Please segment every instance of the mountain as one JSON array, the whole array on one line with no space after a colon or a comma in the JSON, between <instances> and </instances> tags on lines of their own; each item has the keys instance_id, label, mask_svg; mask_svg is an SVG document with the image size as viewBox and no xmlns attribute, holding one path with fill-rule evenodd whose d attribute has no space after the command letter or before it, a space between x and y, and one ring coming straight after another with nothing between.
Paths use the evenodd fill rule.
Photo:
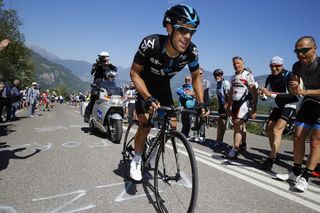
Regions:
<instances>
[{"instance_id":1,"label":"mountain","mask_svg":"<svg viewBox=\"0 0 320 213\"><path fill-rule=\"evenodd\" d=\"M55 55L51 53L50 53L45 49L35 45L27 45L29 49L30 49L37 53L48 60L51 61L59 60L59 58Z\"/></svg>"},{"instance_id":2,"label":"mountain","mask_svg":"<svg viewBox=\"0 0 320 213\"><path fill-rule=\"evenodd\" d=\"M73 74L71 70L61 65L52 62L32 50L31 51L31 58L34 66L35 72L36 80L39 84L43 90L50 88L55 88L63 86L70 92L84 92L88 90L90 86L88 82L84 82L77 76Z\"/></svg>"}]
</instances>

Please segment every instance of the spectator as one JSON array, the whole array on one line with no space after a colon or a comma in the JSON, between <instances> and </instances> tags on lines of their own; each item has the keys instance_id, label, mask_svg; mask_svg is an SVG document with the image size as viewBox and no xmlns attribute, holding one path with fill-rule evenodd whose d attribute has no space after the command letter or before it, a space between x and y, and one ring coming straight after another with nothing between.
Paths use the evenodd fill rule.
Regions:
<instances>
[{"instance_id":1,"label":"spectator","mask_svg":"<svg viewBox=\"0 0 320 213\"><path fill-rule=\"evenodd\" d=\"M22 94L21 95L19 87L20 83L20 80L16 79L15 79L13 83L13 85L11 89L11 101L12 105L11 112L11 118L12 120L16 120L16 112L19 107L20 103L20 101Z\"/></svg>"},{"instance_id":2,"label":"spectator","mask_svg":"<svg viewBox=\"0 0 320 213\"><path fill-rule=\"evenodd\" d=\"M0 121L3 122L2 118L2 114L4 107L6 110L6 121L10 121L11 117L11 100L10 95L11 97L11 92L10 88L6 83L6 81L2 79L1 81L0 79L0 97L1 95L0 102Z\"/></svg>"},{"instance_id":3,"label":"spectator","mask_svg":"<svg viewBox=\"0 0 320 213\"><path fill-rule=\"evenodd\" d=\"M207 107L209 105L210 89L211 85L209 80L204 78L204 73L205 75L203 68L200 67L200 75L202 80L204 92L204 103ZM206 116L209 115L209 110L205 116L206 117L198 118L196 118L201 120L196 122L200 122L200 131L199 129L200 136L199 138L200 142L206 141L205 140L205 128L206 122L204 121L208 118Z\"/></svg>"},{"instance_id":4,"label":"spectator","mask_svg":"<svg viewBox=\"0 0 320 213\"><path fill-rule=\"evenodd\" d=\"M254 78L252 74L245 69L243 60L240 56L235 56L232 60L235 71L235 75L231 76L231 86L230 97L228 101L227 109L230 109L230 106L232 106L232 113L234 132L234 143L232 148L226 153L226 158L231 159L236 159L240 148L240 144L244 133L245 124L248 120L250 116L255 119L256 115L257 91ZM252 98L251 102L249 99L249 92L251 92Z\"/></svg>"},{"instance_id":5,"label":"spectator","mask_svg":"<svg viewBox=\"0 0 320 213\"><path fill-rule=\"evenodd\" d=\"M290 88L292 93L296 95L301 95L304 97L296 116L295 127L294 146L293 150L294 156L294 164L292 169L293 170L286 174L277 174L277 178L284 180L290 180L295 182L294 188L299 191L303 192L307 190L309 186L308 182L311 175L315 169L320 159L320 82L319 78L320 68L320 59L316 53L317 47L315 39L310 36L303 36L297 40L294 51L298 59L298 60L293 66L292 71L294 75L293 79L290 82ZM305 170L302 172L302 164L305 153L305 143L310 134L310 153L307 161ZM305 89L301 88L299 84L302 80Z\"/></svg>"},{"instance_id":6,"label":"spectator","mask_svg":"<svg viewBox=\"0 0 320 213\"><path fill-rule=\"evenodd\" d=\"M184 84L179 88L176 91L177 95L179 95L179 106L182 106L186 109L193 109L195 106L195 101L196 103L195 96L195 95L192 84L192 80L191 76L187 75L185 78L185 84ZM192 119L192 115L187 113L182 113L181 116L182 127L182 131L181 131L188 139L191 126Z\"/></svg>"},{"instance_id":7,"label":"spectator","mask_svg":"<svg viewBox=\"0 0 320 213\"><path fill-rule=\"evenodd\" d=\"M128 122L130 125L131 121L135 118L135 108L136 94L136 90L134 85L132 81L130 81L129 86L129 87L126 92L126 96L128 105L127 107L128 117Z\"/></svg>"},{"instance_id":8,"label":"spectator","mask_svg":"<svg viewBox=\"0 0 320 213\"><path fill-rule=\"evenodd\" d=\"M270 170L277 158L277 153L281 144L282 134L287 124L292 118L295 115L296 105L294 102L298 102L299 100L297 96L289 94L289 80L292 79L292 74L290 71L283 69L283 59L275 55L270 61L270 65L271 73L266 79L265 86L259 89L260 98L261 96L263 101L270 97L275 101L276 105L273 109L267 121L267 132L271 149L271 154L270 152L269 158L266 159L261 166L261 170Z\"/></svg>"},{"instance_id":9,"label":"spectator","mask_svg":"<svg viewBox=\"0 0 320 213\"><path fill-rule=\"evenodd\" d=\"M219 106L218 107L218 115L219 113L217 132L216 142L213 145L213 147L217 147L221 145L222 145L223 140L226 128L227 120L228 116L227 113L228 109L227 108L228 106L227 101L229 97L230 87L230 83L227 79L226 81L223 76L224 74L222 69L218 69L214 70L213 75L215 79L217 82L216 92Z\"/></svg>"},{"instance_id":10,"label":"spectator","mask_svg":"<svg viewBox=\"0 0 320 213\"><path fill-rule=\"evenodd\" d=\"M29 117L33 117L34 115L37 103L40 98L40 96L38 88L38 84L35 82L33 82L31 87L28 90L27 94L27 98L29 105L28 113Z\"/></svg>"}]
</instances>

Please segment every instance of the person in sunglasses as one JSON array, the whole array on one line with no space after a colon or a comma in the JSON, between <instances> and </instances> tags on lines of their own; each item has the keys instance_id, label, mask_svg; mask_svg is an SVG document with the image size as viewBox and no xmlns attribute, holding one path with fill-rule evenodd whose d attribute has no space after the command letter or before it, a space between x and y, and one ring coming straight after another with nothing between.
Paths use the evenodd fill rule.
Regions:
<instances>
[{"instance_id":1,"label":"person in sunglasses","mask_svg":"<svg viewBox=\"0 0 320 213\"><path fill-rule=\"evenodd\" d=\"M288 122L291 122L292 118L295 114L296 109L296 105L299 100L296 95L289 94L289 82L292 78L292 72L291 72L283 68L283 59L278 56L274 56L270 61L270 66L271 73L266 79L264 87L260 87L258 92L260 96L260 99L264 101L268 98L273 99L276 105L272 110L267 121L267 133L271 149L271 152L268 158L261 164L261 169L266 171L271 170L274 162L278 160L277 153L280 147L282 138L282 134Z\"/></svg>"},{"instance_id":2,"label":"person in sunglasses","mask_svg":"<svg viewBox=\"0 0 320 213\"><path fill-rule=\"evenodd\" d=\"M198 105L199 113L204 114L206 109L203 99L203 87L200 76L198 52L197 47L191 41L195 33L200 22L199 17L195 9L188 5L180 4L168 9L165 13L162 24L167 31L167 35L163 35L155 34L145 37L140 44L133 61L130 72L130 76L137 90L136 111L139 122L139 127L136 133L135 140L135 156L131 163L130 174L132 179L139 181L142 179L141 168L141 157L144 147L145 139L150 131L150 127L145 127L149 116L149 111L152 111L160 106L168 106L173 105L173 100L170 85L170 80L175 74L183 69L187 64L191 73L193 88L196 95Z\"/></svg>"},{"instance_id":3,"label":"person in sunglasses","mask_svg":"<svg viewBox=\"0 0 320 213\"><path fill-rule=\"evenodd\" d=\"M303 192L307 190L309 186L308 182L320 159L320 59L316 53L317 47L315 39L311 36L303 36L297 40L294 51L299 61L293 65L292 71L294 76L290 83L291 92L296 95L299 95L304 97L298 111L296 116L295 127L294 145L293 150L294 156L294 164L291 171L285 174L277 174L276 177L282 180L289 180L295 182L294 188L299 191ZM310 153L307 160L306 167L303 171L301 166L305 155L305 143L310 134ZM300 84L302 79L304 85L304 89Z\"/></svg>"}]
</instances>

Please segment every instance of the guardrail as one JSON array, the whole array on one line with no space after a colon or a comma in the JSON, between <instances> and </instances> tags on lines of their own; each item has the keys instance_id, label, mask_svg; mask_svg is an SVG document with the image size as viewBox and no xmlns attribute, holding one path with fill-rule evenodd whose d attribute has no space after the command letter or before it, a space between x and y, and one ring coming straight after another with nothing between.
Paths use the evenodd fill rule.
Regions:
<instances>
[{"instance_id":1,"label":"guardrail","mask_svg":"<svg viewBox=\"0 0 320 213\"><path fill-rule=\"evenodd\" d=\"M267 118L269 117L269 115L263 114L257 114L256 118L254 119L249 119L249 122L251 122L264 123ZM218 118L219 116L217 111L212 111L208 117L211 118Z\"/></svg>"}]
</instances>

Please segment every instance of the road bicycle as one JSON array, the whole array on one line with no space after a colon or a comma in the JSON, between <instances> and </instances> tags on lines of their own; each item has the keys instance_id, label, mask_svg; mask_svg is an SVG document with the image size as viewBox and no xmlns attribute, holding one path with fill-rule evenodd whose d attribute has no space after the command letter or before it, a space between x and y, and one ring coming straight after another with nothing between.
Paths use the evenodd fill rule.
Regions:
<instances>
[{"instance_id":1,"label":"road bicycle","mask_svg":"<svg viewBox=\"0 0 320 213\"><path fill-rule=\"evenodd\" d=\"M185 136L180 132L173 129L171 125L171 118L176 118L178 113L196 113L196 111L183 109L176 107L161 107L155 111L149 122L156 130L154 135L150 134L146 139L145 148L142 157L142 172L144 179L146 173L152 170L150 163L153 155L155 152L155 163L153 179L154 181L154 191L159 212L194 212L196 204L198 191L198 175L196 162L192 147ZM125 177L131 180L130 175L130 164L134 156L134 143L135 133L139 125L138 121L134 120L129 125L126 131L124 140L123 151L122 150Z\"/></svg>"}]
</instances>

